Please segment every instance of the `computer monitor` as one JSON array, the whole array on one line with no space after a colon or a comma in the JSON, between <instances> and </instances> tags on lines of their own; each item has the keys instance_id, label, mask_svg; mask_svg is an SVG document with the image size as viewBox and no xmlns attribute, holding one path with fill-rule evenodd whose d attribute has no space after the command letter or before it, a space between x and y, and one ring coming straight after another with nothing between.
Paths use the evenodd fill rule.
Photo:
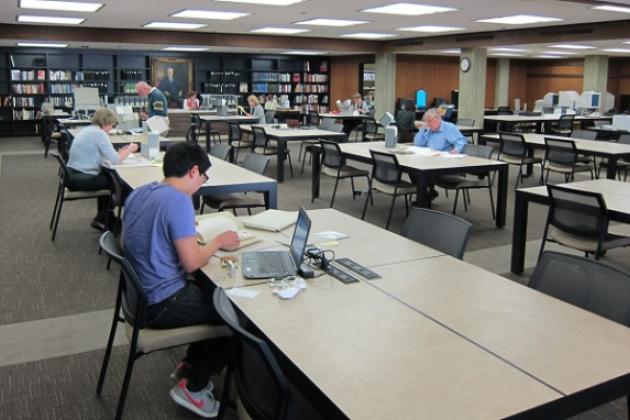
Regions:
<instances>
[{"instance_id":1,"label":"computer monitor","mask_svg":"<svg viewBox=\"0 0 630 420\"><path fill-rule=\"evenodd\" d=\"M422 109L426 108L427 104L427 94L425 90L421 89L416 91L416 108L418 109Z\"/></svg>"},{"instance_id":2,"label":"computer monitor","mask_svg":"<svg viewBox=\"0 0 630 420\"><path fill-rule=\"evenodd\" d=\"M549 92L544 95L544 96L542 100L542 107L547 108L553 108L559 104L559 95L553 92Z\"/></svg>"},{"instance_id":3,"label":"computer monitor","mask_svg":"<svg viewBox=\"0 0 630 420\"><path fill-rule=\"evenodd\" d=\"M290 246L290 253L296 268L299 270L308 241L309 232L311 227L311 221L303 207L300 208L298 216Z\"/></svg>"},{"instance_id":4,"label":"computer monitor","mask_svg":"<svg viewBox=\"0 0 630 420\"><path fill-rule=\"evenodd\" d=\"M599 92L591 91L584 91L580 96L578 101L576 101L576 108L580 108L593 110L594 109L599 109L601 105L601 95Z\"/></svg>"},{"instance_id":5,"label":"computer monitor","mask_svg":"<svg viewBox=\"0 0 630 420\"><path fill-rule=\"evenodd\" d=\"M575 106L576 101L579 101L579 94L575 91L560 91L559 96L558 105L561 107L565 107L573 109Z\"/></svg>"},{"instance_id":6,"label":"computer monitor","mask_svg":"<svg viewBox=\"0 0 630 420\"><path fill-rule=\"evenodd\" d=\"M98 110L101 106L98 88L86 87L75 87L73 94L74 98L74 110L78 112L81 111L89 112Z\"/></svg>"}]
</instances>

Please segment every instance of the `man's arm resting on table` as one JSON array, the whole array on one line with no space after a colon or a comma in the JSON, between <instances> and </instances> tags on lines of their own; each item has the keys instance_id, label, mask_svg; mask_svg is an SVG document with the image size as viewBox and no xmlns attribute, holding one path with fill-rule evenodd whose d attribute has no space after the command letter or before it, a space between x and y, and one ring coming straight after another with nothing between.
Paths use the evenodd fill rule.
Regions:
<instances>
[{"instance_id":1,"label":"man's arm resting on table","mask_svg":"<svg viewBox=\"0 0 630 420\"><path fill-rule=\"evenodd\" d=\"M232 231L227 231L215 237L209 244L200 246L196 236L185 237L174 241L175 245L180 261L186 272L191 273L202 267L207 263L211 256L215 254L221 247L231 247L238 246L239 242L238 235Z\"/></svg>"}]
</instances>

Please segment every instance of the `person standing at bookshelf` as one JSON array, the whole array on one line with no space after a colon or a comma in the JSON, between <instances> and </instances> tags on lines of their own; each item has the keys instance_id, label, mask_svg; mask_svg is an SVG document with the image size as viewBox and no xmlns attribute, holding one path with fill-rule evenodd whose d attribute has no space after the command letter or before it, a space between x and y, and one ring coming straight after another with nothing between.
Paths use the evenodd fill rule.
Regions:
<instances>
[{"instance_id":1,"label":"person standing at bookshelf","mask_svg":"<svg viewBox=\"0 0 630 420\"><path fill-rule=\"evenodd\" d=\"M160 116L167 117L168 112L167 99L163 92L155 87L150 86L147 82L141 81L136 84L136 91L140 97L148 97L148 112L141 112L140 114L141 118L145 120L154 116Z\"/></svg>"},{"instance_id":2,"label":"person standing at bookshelf","mask_svg":"<svg viewBox=\"0 0 630 420\"><path fill-rule=\"evenodd\" d=\"M254 95L250 95L247 99L250 108L250 112L245 112L245 115L249 117L253 117L258 119L257 124L266 124L265 112L257 97Z\"/></svg>"},{"instance_id":3,"label":"person standing at bookshelf","mask_svg":"<svg viewBox=\"0 0 630 420\"><path fill-rule=\"evenodd\" d=\"M92 125L81 129L74 139L71 146L67 165L68 171L67 187L70 191L93 191L111 189L111 182L109 176L101 171L101 166L107 162L117 164L123 161L132 153L138 150L138 144L131 143L116 152L107 134L118 122L115 114L107 108L102 108L96 111L92 119ZM94 229L105 230L108 219L110 196L103 196L97 198L97 214L91 224Z\"/></svg>"}]
</instances>

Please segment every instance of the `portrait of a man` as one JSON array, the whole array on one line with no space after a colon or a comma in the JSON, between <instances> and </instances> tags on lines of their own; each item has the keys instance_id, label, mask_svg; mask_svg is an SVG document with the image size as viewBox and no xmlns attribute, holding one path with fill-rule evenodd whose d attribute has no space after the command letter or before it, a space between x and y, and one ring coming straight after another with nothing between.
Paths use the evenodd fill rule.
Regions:
<instances>
[{"instance_id":1,"label":"portrait of a man","mask_svg":"<svg viewBox=\"0 0 630 420\"><path fill-rule=\"evenodd\" d=\"M163 92L167 98L169 107L176 108L181 107L184 96L188 91L192 90L192 63L190 59L159 57L154 57L152 60L152 79L153 85Z\"/></svg>"}]
</instances>

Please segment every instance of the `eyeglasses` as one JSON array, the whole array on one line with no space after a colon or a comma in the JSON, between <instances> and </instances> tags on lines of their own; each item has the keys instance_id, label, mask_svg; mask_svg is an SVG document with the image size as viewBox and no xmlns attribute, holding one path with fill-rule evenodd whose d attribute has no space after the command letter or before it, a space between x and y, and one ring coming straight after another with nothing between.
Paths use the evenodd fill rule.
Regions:
<instances>
[{"instance_id":1,"label":"eyeglasses","mask_svg":"<svg viewBox=\"0 0 630 420\"><path fill-rule=\"evenodd\" d=\"M200 177L202 177L204 179L204 183L208 181L209 180L209 176L207 173L207 171L209 168L204 171L198 165L198 170Z\"/></svg>"}]
</instances>

